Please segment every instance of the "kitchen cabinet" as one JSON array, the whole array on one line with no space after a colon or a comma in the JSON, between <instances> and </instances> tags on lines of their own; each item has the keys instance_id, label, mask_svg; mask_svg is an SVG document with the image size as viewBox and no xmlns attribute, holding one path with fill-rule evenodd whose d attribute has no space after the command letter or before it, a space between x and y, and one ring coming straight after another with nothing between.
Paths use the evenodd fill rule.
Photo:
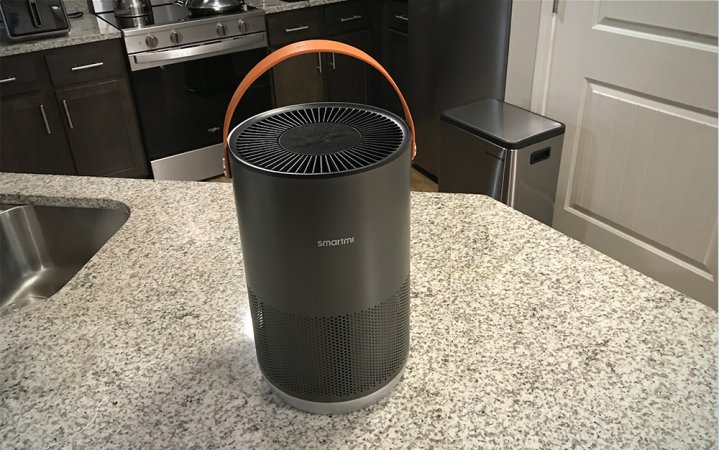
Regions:
<instances>
[{"instance_id":1,"label":"kitchen cabinet","mask_svg":"<svg viewBox=\"0 0 719 450\"><path fill-rule=\"evenodd\" d=\"M50 95L32 95L9 100L3 99L0 112L0 170L8 172L29 172L47 174L76 174L73 160L64 134L62 121L54 97Z\"/></svg>"},{"instance_id":2,"label":"kitchen cabinet","mask_svg":"<svg viewBox=\"0 0 719 450\"><path fill-rule=\"evenodd\" d=\"M383 65L391 75L407 100L410 101L408 89L408 56L409 52L408 45L408 35L409 19L407 2L398 0L388 0L383 3L382 20L381 47L381 61ZM400 115L405 116L400 101L392 86L384 84L380 87L381 97L381 107Z\"/></svg>"},{"instance_id":3,"label":"kitchen cabinet","mask_svg":"<svg viewBox=\"0 0 719 450\"><path fill-rule=\"evenodd\" d=\"M127 83L117 79L104 82L57 90L57 100L65 114L67 135L78 175L123 177L142 176L147 174L137 122L134 118L134 112Z\"/></svg>"},{"instance_id":4,"label":"kitchen cabinet","mask_svg":"<svg viewBox=\"0 0 719 450\"><path fill-rule=\"evenodd\" d=\"M408 98L408 34L392 29L391 29L387 31L385 47L383 54L383 64L393 78L405 97ZM382 87L382 105L384 108L402 116L404 115L401 102L393 88L389 84Z\"/></svg>"},{"instance_id":5,"label":"kitchen cabinet","mask_svg":"<svg viewBox=\"0 0 719 450\"><path fill-rule=\"evenodd\" d=\"M0 171L17 172L126 177L145 177L149 174L128 82L124 51L120 39L68 47L3 58L0 71L0 96L2 100L0 111L0 126L2 130L0 156Z\"/></svg>"},{"instance_id":6,"label":"kitchen cabinet","mask_svg":"<svg viewBox=\"0 0 719 450\"><path fill-rule=\"evenodd\" d=\"M326 77L328 97L329 101L367 103L368 78L367 73L370 67L362 61L343 55L330 53L323 55L326 61L327 73ZM371 33L370 29L365 29L334 36L334 40L348 44L371 53Z\"/></svg>"},{"instance_id":7,"label":"kitchen cabinet","mask_svg":"<svg viewBox=\"0 0 719 450\"><path fill-rule=\"evenodd\" d=\"M301 103L325 101L326 97L325 82L323 71L325 66L323 56L317 52L294 57L284 61L272 69L274 100L277 107ZM290 43L310 39L323 38L323 9L319 7L314 7L267 16L267 26L268 40L272 51Z\"/></svg>"},{"instance_id":8,"label":"kitchen cabinet","mask_svg":"<svg viewBox=\"0 0 719 450\"><path fill-rule=\"evenodd\" d=\"M298 56L284 61L273 68L273 82L276 106L283 106L301 103L325 101L326 97L324 78L322 72L324 64L322 55L313 53Z\"/></svg>"},{"instance_id":9,"label":"kitchen cabinet","mask_svg":"<svg viewBox=\"0 0 719 450\"><path fill-rule=\"evenodd\" d=\"M367 103L373 84L366 64L353 58L331 53L321 54L317 53L298 56L283 62L273 68L273 88L276 107L300 103L326 101L335 101ZM376 2L358 1L348 1L330 5L303 9L275 14L267 17L268 35L269 43L272 51L290 43L308 39L328 39L346 43L371 54L375 53L373 26L372 18L377 15L375 9Z\"/></svg>"}]
</instances>

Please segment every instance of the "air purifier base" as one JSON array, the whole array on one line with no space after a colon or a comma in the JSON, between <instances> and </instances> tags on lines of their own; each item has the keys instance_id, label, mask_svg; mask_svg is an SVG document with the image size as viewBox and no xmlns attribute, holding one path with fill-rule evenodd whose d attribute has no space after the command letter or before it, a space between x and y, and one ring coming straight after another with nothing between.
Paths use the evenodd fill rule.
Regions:
<instances>
[{"instance_id":1,"label":"air purifier base","mask_svg":"<svg viewBox=\"0 0 719 450\"><path fill-rule=\"evenodd\" d=\"M327 402L316 402L300 399L287 394L276 387L265 377L263 377L269 385L274 393L286 402L297 409L316 414L329 415L342 414L361 409L377 402L390 393L395 386L399 383L404 371L404 365L397 375L388 383L378 390L366 396L348 401L331 403Z\"/></svg>"}]
</instances>

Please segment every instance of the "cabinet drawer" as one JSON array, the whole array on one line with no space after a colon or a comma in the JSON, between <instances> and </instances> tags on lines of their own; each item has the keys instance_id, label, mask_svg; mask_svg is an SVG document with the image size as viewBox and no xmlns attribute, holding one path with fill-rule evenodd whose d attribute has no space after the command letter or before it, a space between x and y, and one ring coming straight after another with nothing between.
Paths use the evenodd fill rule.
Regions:
<instances>
[{"instance_id":1,"label":"cabinet drawer","mask_svg":"<svg viewBox=\"0 0 719 450\"><path fill-rule=\"evenodd\" d=\"M408 6L406 2L396 1L390 1L388 7L388 20L389 28L405 33L408 33L408 25L409 21L408 10Z\"/></svg>"},{"instance_id":2,"label":"cabinet drawer","mask_svg":"<svg viewBox=\"0 0 719 450\"><path fill-rule=\"evenodd\" d=\"M114 40L103 42L64 48L50 53L45 57L53 84L57 87L99 80L122 75L125 71L125 57L120 40Z\"/></svg>"},{"instance_id":3,"label":"cabinet drawer","mask_svg":"<svg viewBox=\"0 0 719 450\"><path fill-rule=\"evenodd\" d=\"M325 30L326 34L336 34L359 29L370 27L370 6L369 2L363 1L349 1L330 5L325 8Z\"/></svg>"},{"instance_id":4,"label":"cabinet drawer","mask_svg":"<svg viewBox=\"0 0 719 450\"><path fill-rule=\"evenodd\" d=\"M267 16L269 43L272 46L276 46L307 39L313 39L321 37L323 32L322 27L322 12L321 8L310 8L282 13Z\"/></svg>"},{"instance_id":5,"label":"cabinet drawer","mask_svg":"<svg viewBox=\"0 0 719 450\"><path fill-rule=\"evenodd\" d=\"M4 97L38 91L41 86L41 76L38 64L39 59L34 55L23 55L4 57L0 66L0 97Z\"/></svg>"}]
</instances>

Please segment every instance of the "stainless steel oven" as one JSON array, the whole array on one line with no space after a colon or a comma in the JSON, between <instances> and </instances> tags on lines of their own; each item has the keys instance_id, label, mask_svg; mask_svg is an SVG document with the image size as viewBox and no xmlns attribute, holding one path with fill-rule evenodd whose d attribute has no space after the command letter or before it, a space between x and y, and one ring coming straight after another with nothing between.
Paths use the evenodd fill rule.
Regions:
<instances>
[{"instance_id":1,"label":"stainless steel oven","mask_svg":"<svg viewBox=\"0 0 719 450\"><path fill-rule=\"evenodd\" d=\"M153 175L156 179L200 180L222 174L222 127L225 111L234 90L247 71L266 55L266 44L260 40L239 38L235 40L222 41L204 46L141 55L140 69L130 73L146 151L151 164ZM271 108L270 84L266 77L256 82L241 104L235 120L241 120ZM216 54L211 50L219 46L230 53ZM189 61L185 55L188 50L195 53ZM179 57L168 55L175 52ZM204 54L206 46L210 51Z\"/></svg>"},{"instance_id":2,"label":"stainless steel oven","mask_svg":"<svg viewBox=\"0 0 719 450\"><path fill-rule=\"evenodd\" d=\"M263 11L248 7L243 12L207 17L192 17L188 10L175 4L153 6L152 23L129 23L123 28L124 22L109 13L97 15L123 30L131 73L131 79L146 152L156 179L199 180L222 174L222 125L226 108L237 85L249 70L267 54L267 44ZM235 123L272 107L269 77L266 76L257 81L246 95L235 114Z\"/></svg>"}]
</instances>

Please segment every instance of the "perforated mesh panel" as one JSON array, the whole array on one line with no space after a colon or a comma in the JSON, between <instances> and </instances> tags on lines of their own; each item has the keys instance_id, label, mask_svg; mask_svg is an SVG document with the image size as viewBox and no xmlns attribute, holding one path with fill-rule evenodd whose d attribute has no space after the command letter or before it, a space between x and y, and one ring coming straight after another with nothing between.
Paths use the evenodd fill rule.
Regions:
<instances>
[{"instance_id":1,"label":"perforated mesh panel","mask_svg":"<svg viewBox=\"0 0 719 450\"><path fill-rule=\"evenodd\" d=\"M380 163L399 151L405 139L405 131L385 112L379 112L372 109L340 104L311 104L288 107L281 111L246 124L236 137L232 153L243 161L255 167L283 174L304 175L326 175L357 171Z\"/></svg>"},{"instance_id":2,"label":"perforated mesh panel","mask_svg":"<svg viewBox=\"0 0 719 450\"><path fill-rule=\"evenodd\" d=\"M290 314L273 308L262 302L252 291L248 289L258 360L263 373L273 385L292 396L310 401L327 402L344 401L362 397L377 390L393 379L400 371L408 355L410 306L409 279L407 279L396 293L376 306L357 313L327 317L313 317Z\"/></svg>"}]
</instances>

